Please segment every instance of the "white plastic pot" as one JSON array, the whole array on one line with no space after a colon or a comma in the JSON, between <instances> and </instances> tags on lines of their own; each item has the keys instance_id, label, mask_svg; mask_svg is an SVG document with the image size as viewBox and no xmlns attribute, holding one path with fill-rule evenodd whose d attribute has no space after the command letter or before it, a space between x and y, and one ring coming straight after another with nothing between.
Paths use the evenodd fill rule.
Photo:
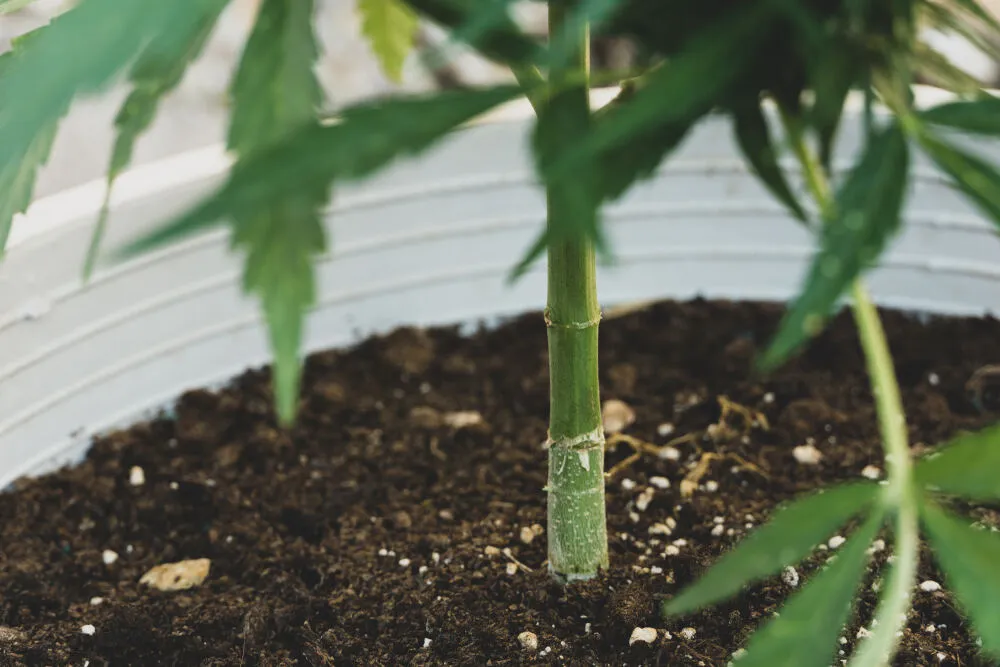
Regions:
<instances>
[{"instance_id":1,"label":"white plastic pot","mask_svg":"<svg viewBox=\"0 0 1000 667\"><path fill-rule=\"evenodd\" d=\"M128 263L99 270L87 286L80 279L83 258L104 190L97 182L37 202L15 225L7 257L0 267L0 489L24 474L37 474L80 458L93 434L129 423L169 404L184 389L221 383L248 368L270 360L256 302L240 295L238 258L229 253L225 231L216 230ZM542 228L543 195L535 180L527 144L532 112L526 103L516 103L457 133L423 156L401 162L367 182L338 190L326 220L334 252L319 264L320 299L308 323L308 351L350 343L367 334L403 325L469 322L543 308L545 296L544 262L510 288L505 274ZM735 151L728 122L712 119L699 128L661 172L605 212L618 264L601 268L599 290L603 304L697 296L784 301L798 290L814 242L754 180ZM928 313L980 315L1000 309L1000 242L989 225L923 161L917 161L915 186L908 200L905 230L869 283L880 304ZM116 185L106 247L115 247L181 211L220 183L228 165L220 147L181 155L125 174ZM841 131L839 166L850 166L859 142L859 105L854 103ZM923 103L943 99L940 91L920 90ZM1000 146L978 146L999 160ZM595 91L597 102L607 100L613 91Z\"/></svg>"}]
</instances>

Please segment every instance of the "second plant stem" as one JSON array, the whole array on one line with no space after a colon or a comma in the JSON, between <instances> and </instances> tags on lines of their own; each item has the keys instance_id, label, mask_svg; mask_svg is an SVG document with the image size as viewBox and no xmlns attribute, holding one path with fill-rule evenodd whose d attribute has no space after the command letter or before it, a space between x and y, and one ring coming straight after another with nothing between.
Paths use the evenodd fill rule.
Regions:
<instances>
[{"instance_id":1,"label":"second plant stem","mask_svg":"<svg viewBox=\"0 0 1000 667\"><path fill-rule=\"evenodd\" d=\"M604 439L601 415L598 369L598 332L601 311L597 300L595 251L588 237L569 238L555 233L558 218L567 214L559 205L566 199L551 189L554 185L547 193L547 211L550 234L548 252L548 296L545 314L548 338L550 381L550 399L548 501L548 531L549 570L559 579L566 582L590 578L608 566L604 470ZM549 73L550 85L558 85L565 75L589 71L588 35L585 29L579 40L579 52L567 70L553 68ZM552 36L561 29L567 8L563 2L554 0L549 5L549 31ZM587 87L585 83L577 96L579 104L589 107Z\"/></svg>"},{"instance_id":2,"label":"second plant stem","mask_svg":"<svg viewBox=\"0 0 1000 667\"><path fill-rule=\"evenodd\" d=\"M861 344L875 402L880 433L885 454L888 482L884 500L895 513L893 567L875 615L878 622L876 629L859 648L851 662L851 667L878 667L889 663L897 645L897 634L903 629L917 572L919 539L917 502L913 494L912 469L905 416L888 342L877 310L861 280L857 279L851 287L851 308ZM835 201L825 171L810 151L796 123L785 117L785 124L791 136L794 150L805 174L807 185L822 214L825 224L837 224L834 218Z\"/></svg>"}]
</instances>

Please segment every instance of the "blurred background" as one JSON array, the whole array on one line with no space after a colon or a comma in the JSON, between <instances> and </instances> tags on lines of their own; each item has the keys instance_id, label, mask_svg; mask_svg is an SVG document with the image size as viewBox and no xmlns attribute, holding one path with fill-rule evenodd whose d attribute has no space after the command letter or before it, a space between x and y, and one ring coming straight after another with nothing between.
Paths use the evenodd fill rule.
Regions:
<instances>
[{"instance_id":1,"label":"blurred background","mask_svg":"<svg viewBox=\"0 0 1000 667\"><path fill-rule=\"evenodd\" d=\"M462 84L483 84L511 80L508 72L466 51L456 50L447 67L430 69L417 52L408 61L401 85L387 81L361 34L355 0L317 0L318 37L323 48L317 71L327 93L331 110L359 100L399 90L422 91ZM232 0L199 60L190 67L182 84L162 102L154 125L138 142L133 165L224 140L228 83L251 25L259 0ZM50 160L39 176L35 194L36 198L103 176L113 138L113 119L127 91L121 84L96 97L77 102L62 123ZM928 36L932 44L954 63L990 86L1000 86L1000 64L958 37L937 33ZM0 17L0 50L8 50L11 39L40 26L72 5L74 0L36 0L22 10ZM595 65L613 68L627 67L632 56L630 45L621 39L595 43ZM539 36L546 33L546 7L543 2L515 2L515 17L524 28ZM443 45L445 35L433 25L423 25L418 36L418 49ZM996 16L1000 16L1000 0L980 0Z\"/></svg>"}]
</instances>

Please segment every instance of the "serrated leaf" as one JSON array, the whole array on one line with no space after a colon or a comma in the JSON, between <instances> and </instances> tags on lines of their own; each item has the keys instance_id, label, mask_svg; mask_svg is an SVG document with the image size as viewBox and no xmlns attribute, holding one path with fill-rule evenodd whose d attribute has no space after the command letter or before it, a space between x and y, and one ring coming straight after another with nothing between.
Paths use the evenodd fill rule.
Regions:
<instances>
[{"instance_id":1,"label":"serrated leaf","mask_svg":"<svg viewBox=\"0 0 1000 667\"><path fill-rule=\"evenodd\" d=\"M867 563L867 549L882 525L883 513L877 512L869 517L862 526L837 552L832 563L813 576L800 591L793 595L780 611L780 616L769 621L753 634L747 646L747 653L739 659L739 667L827 667L833 663L839 645L837 639L849 618Z\"/></svg>"},{"instance_id":2,"label":"serrated leaf","mask_svg":"<svg viewBox=\"0 0 1000 667\"><path fill-rule=\"evenodd\" d=\"M316 183L288 193L278 194L255 210L233 213L233 246L246 252L243 280L244 291L257 294L262 303L274 358L272 377L278 417L283 424L290 424L295 416L302 367L299 356L306 312L314 304L316 295L313 259L327 249L321 213L329 198L329 183ZM314 9L313 0L263 0L231 87L232 111L227 145L239 158L234 170L240 169L243 163L301 128L315 126L323 92L313 70L319 52L312 24Z\"/></svg>"},{"instance_id":3,"label":"serrated leaf","mask_svg":"<svg viewBox=\"0 0 1000 667\"><path fill-rule=\"evenodd\" d=\"M928 456L918 461L914 468L914 475L917 482L928 490L983 501L1000 499L1000 426L995 426L978 432L960 436Z\"/></svg>"},{"instance_id":4,"label":"serrated leaf","mask_svg":"<svg viewBox=\"0 0 1000 667\"><path fill-rule=\"evenodd\" d=\"M938 166L951 177L953 184L967 196L973 203L990 217L995 224L1000 225L1000 174L995 167L975 156L965 152L934 137L925 134L919 138L922 147Z\"/></svg>"},{"instance_id":5,"label":"serrated leaf","mask_svg":"<svg viewBox=\"0 0 1000 667\"><path fill-rule=\"evenodd\" d=\"M326 186L334 181L357 180L368 176L401 157L418 154L467 121L520 94L518 86L499 86L485 89L451 90L425 95L390 98L357 105L344 110L336 123L327 126L303 128L236 165L226 183L197 206L118 252L119 257L129 257L218 223L227 218L253 213L263 206L304 189Z\"/></svg>"},{"instance_id":6,"label":"serrated leaf","mask_svg":"<svg viewBox=\"0 0 1000 667\"><path fill-rule=\"evenodd\" d=\"M188 66L201 52L227 0L202 0L191 7L199 19L186 26L190 30L184 35L155 35L131 68L129 76L131 91L116 115L115 122L117 132L108 170L106 197L93 232L84 265L84 279L88 280L94 267L106 225L108 210L108 201L115 179L131 162L135 143L151 124L155 117L160 100L180 83Z\"/></svg>"},{"instance_id":7,"label":"serrated leaf","mask_svg":"<svg viewBox=\"0 0 1000 667\"><path fill-rule=\"evenodd\" d=\"M814 257L801 293L786 314L772 343L759 361L761 370L771 370L784 361L812 336L819 333L841 295L862 272L874 263L900 226L902 206L908 181L909 153L905 136L899 127L893 124L876 134L836 197L834 216L823 228L819 250Z\"/></svg>"},{"instance_id":8,"label":"serrated leaf","mask_svg":"<svg viewBox=\"0 0 1000 667\"><path fill-rule=\"evenodd\" d=\"M418 24L417 16L412 9L401 0L358 0L358 10L361 16L361 28L387 77L396 82L401 82L404 63L413 47Z\"/></svg>"},{"instance_id":9,"label":"serrated leaf","mask_svg":"<svg viewBox=\"0 0 1000 667\"><path fill-rule=\"evenodd\" d=\"M645 134L608 148L595 160L601 175L600 189L602 200L606 202L618 199L633 185L639 181L653 176L661 163L680 146L689 133L697 117L691 117L663 124ZM627 99L634 95L634 89L624 88L621 94L594 114L594 126L617 122L615 117Z\"/></svg>"},{"instance_id":10,"label":"serrated leaf","mask_svg":"<svg viewBox=\"0 0 1000 667\"><path fill-rule=\"evenodd\" d=\"M967 521L944 511L926 499L921 509L922 518L936 559L944 572L947 584L955 593L961 607L967 614L975 631L982 639L984 651L996 658L1000 658L1000 605L996 604L1000 596L1000 578L997 574L997 564L1000 560L1000 535L987 530L976 530Z\"/></svg>"},{"instance_id":11,"label":"serrated leaf","mask_svg":"<svg viewBox=\"0 0 1000 667\"><path fill-rule=\"evenodd\" d=\"M511 66L522 66L535 63L542 50L538 42L525 34L509 16L506 12L496 12L496 3L473 3L466 0L405 0L407 4L420 14L467 40L483 56L494 61ZM490 13L486 20L482 17L482 13ZM470 26L476 26L476 30L469 30Z\"/></svg>"},{"instance_id":12,"label":"serrated leaf","mask_svg":"<svg viewBox=\"0 0 1000 667\"><path fill-rule=\"evenodd\" d=\"M732 550L724 555L694 584L665 604L664 613L675 615L687 613L736 594L747 584L778 573L781 569L806 557L817 544L825 540L847 521L865 510L875 502L879 493L879 485L872 483L855 483L834 487L826 491L798 499L776 512L768 522L755 530Z\"/></svg>"},{"instance_id":13,"label":"serrated leaf","mask_svg":"<svg viewBox=\"0 0 1000 667\"><path fill-rule=\"evenodd\" d=\"M597 172L583 164L574 181L546 185L548 220L544 231L513 270L509 280L516 280L539 258L550 243L587 238L599 249L604 248L604 240L599 227L599 212L600 196ZM544 180L550 166L555 159L587 133L591 125L591 119L587 90L581 86L561 90L549 97L539 111L533 134L533 145L537 171Z\"/></svg>"},{"instance_id":14,"label":"serrated leaf","mask_svg":"<svg viewBox=\"0 0 1000 667\"><path fill-rule=\"evenodd\" d=\"M755 3L735 10L724 21L693 38L684 51L648 76L647 82L615 116L615 120L597 127L573 149L565 152L549 172L550 181L574 178L581 164L598 161L601 155L616 146L640 141L658 127L699 117L710 110L722 92L735 82L742 71L744 54L757 48L763 35L762 27L775 10L767 3Z\"/></svg>"},{"instance_id":15,"label":"serrated leaf","mask_svg":"<svg viewBox=\"0 0 1000 667\"><path fill-rule=\"evenodd\" d=\"M0 99L4 100L0 113L0 164L5 164L25 154L30 143L65 112L75 96L101 90L136 57L152 36L161 36L164 43L181 39L197 15L191 9L204 0L177 0L165 3L112 0L84 0L56 18L35 36L19 58L14 60L0 79Z\"/></svg>"},{"instance_id":16,"label":"serrated leaf","mask_svg":"<svg viewBox=\"0 0 1000 667\"><path fill-rule=\"evenodd\" d=\"M944 103L919 112L918 118L928 124L944 126L973 134L996 136L1000 136L1000 99L992 96L984 96L977 99Z\"/></svg>"},{"instance_id":17,"label":"serrated leaf","mask_svg":"<svg viewBox=\"0 0 1000 667\"><path fill-rule=\"evenodd\" d=\"M779 201L786 206L795 218L802 222L807 222L807 215L789 186L779 162L766 119L760 107L755 103L732 111L734 134L741 151L760 180Z\"/></svg>"},{"instance_id":18,"label":"serrated leaf","mask_svg":"<svg viewBox=\"0 0 1000 667\"><path fill-rule=\"evenodd\" d=\"M3 255L12 225L14 216L25 211L31 202L38 169L45 164L50 153L64 109L62 113L54 115L38 128L38 132L27 145L17 159L5 163L0 170L0 259ZM25 34L12 41L12 50L0 55L0 78L15 58L19 57L22 49L36 37L41 28Z\"/></svg>"}]
</instances>

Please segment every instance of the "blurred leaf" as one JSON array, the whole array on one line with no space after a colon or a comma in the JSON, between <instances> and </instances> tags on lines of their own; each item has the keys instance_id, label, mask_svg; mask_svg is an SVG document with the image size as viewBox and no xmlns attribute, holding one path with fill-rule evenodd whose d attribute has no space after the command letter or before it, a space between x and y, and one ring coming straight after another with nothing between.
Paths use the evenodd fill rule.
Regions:
<instances>
[{"instance_id":1,"label":"blurred leaf","mask_svg":"<svg viewBox=\"0 0 1000 667\"><path fill-rule=\"evenodd\" d=\"M944 126L973 134L996 136L1000 136L1000 99L992 96L984 96L978 99L951 102L943 104L918 112L918 118L926 123Z\"/></svg>"},{"instance_id":2,"label":"blurred leaf","mask_svg":"<svg viewBox=\"0 0 1000 667\"><path fill-rule=\"evenodd\" d=\"M989 30L981 30L982 20L976 20L976 13L963 11L959 5L966 4L976 4L963 0L957 3L923 2L920 6L920 10L928 25L943 33L951 32L965 39L993 60L1000 59L1000 51L994 39L990 38L990 33L995 34L1000 30L1000 26L993 17L980 8L976 7L988 21Z\"/></svg>"},{"instance_id":3,"label":"blurred leaf","mask_svg":"<svg viewBox=\"0 0 1000 667\"><path fill-rule=\"evenodd\" d=\"M408 5L427 18L458 35L463 35L463 31L469 31L467 37L473 39L470 43L483 56L497 62L513 66L533 64L541 49L539 43L525 34L509 16L506 12L498 12L496 2L471 2L467 0L404 0Z\"/></svg>"},{"instance_id":4,"label":"blurred leaf","mask_svg":"<svg viewBox=\"0 0 1000 667\"><path fill-rule=\"evenodd\" d=\"M823 227L819 252L815 255L801 294L787 312L773 341L758 363L763 371L771 370L784 361L810 337L818 333L840 297L848 287L864 270L875 262L899 226L908 177L909 155L905 136L897 125L894 124L876 134L836 197L834 217Z\"/></svg>"},{"instance_id":5,"label":"blurred leaf","mask_svg":"<svg viewBox=\"0 0 1000 667\"><path fill-rule=\"evenodd\" d=\"M995 658L1000 658L1000 605L996 604L1000 596L1000 578L997 574L997 564L1000 560L1000 535L988 530L978 530L972 527L968 521L947 513L929 501L925 501L922 507L922 516L935 557L944 572L947 583L954 592L961 607L967 614L976 633L981 637L983 650Z\"/></svg>"},{"instance_id":6,"label":"blurred leaf","mask_svg":"<svg viewBox=\"0 0 1000 667\"><path fill-rule=\"evenodd\" d=\"M25 48L21 57L14 59L0 81L0 164L20 160L30 144L64 113L76 95L101 90L140 53L150 39L156 36L164 48L183 41L199 18L197 7L205 0L176 0L164 3L114 0L84 0L57 17L37 34Z\"/></svg>"},{"instance_id":7,"label":"blurred leaf","mask_svg":"<svg viewBox=\"0 0 1000 667\"><path fill-rule=\"evenodd\" d=\"M737 142L741 151L758 177L771 193L788 208L795 218L802 222L807 222L807 216L788 184L784 172L779 163L766 119L758 104L754 103L733 110L733 127Z\"/></svg>"},{"instance_id":8,"label":"blurred leaf","mask_svg":"<svg viewBox=\"0 0 1000 667\"><path fill-rule=\"evenodd\" d=\"M564 11L565 15L556 34L550 35L548 46L550 67L561 67L577 52L579 37L587 29L591 35L599 33L604 24L612 18L625 0L578 0L572 4L569 11ZM550 3L548 12L552 12L552 3Z\"/></svg>"},{"instance_id":9,"label":"blurred leaf","mask_svg":"<svg viewBox=\"0 0 1000 667\"><path fill-rule=\"evenodd\" d=\"M688 118L660 125L646 134L633 137L623 143L610 146L595 160L601 176L600 188L603 201L612 201L619 198L636 182L653 176L664 159L680 146L689 133L696 118ZM621 113L621 109L635 93L635 88L623 86L622 92L613 100L594 114L593 125L599 127L607 123L615 123L617 114Z\"/></svg>"},{"instance_id":10,"label":"blurred leaf","mask_svg":"<svg viewBox=\"0 0 1000 667\"><path fill-rule=\"evenodd\" d=\"M286 196L328 185L335 180L354 180L366 177L398 158L419 153L465 122L518 95L521 91L516 85L481 89L445 91L426 95L384 99L346 108L336 122L328 126L301 128L266 150L257 151L234 168L227 183L196 207L120 251L119 257L132 256L235 216L248 215Z\"/></svg>"},{"instance_id":11,"label":"blurred leaf","mask_svg":"<svg viewBox=\"0 0 1000 667\"><path fill-rule=\"evenodd\" d=\"M601 155L614 147L644 141L657 128L702 116L712 108L723 91L733 84L741 73L744 54L755 49L761 37L761 28L774 10L766 3L755 3L735 10L724 22L694 37L682 53L649 75L647 82L614 117L613 121L599 125L573 148L565 152L549 171L549 181L574 178L581 164L599 161Z\"/></svg>"},{"instance_id":12,"label":"blurred leaf","mask_svg":"<svg viewBox=\"0 0 1000 667\"><path fill-rule=\"evenodd\" d=\"M921 42L913 44L912 63L914 73L923 76L930 84L943 89L960 94L974 94L979 92L983 84L973 76L955 65L942 53Z\"/></svg>"},{"instance_id":13,"label":"blurred leaf","mask_svg":"<svg viewBox=\"0 0 1000 667\"><path fill-rule=\"evenodd\" d=\"M227 0L203 0L190 8L199 14L198 22L189 24L187 35L156 35L131 68L129 78L132 90L120 108L115 120L117 135L113 148L107 177L108 181L106 196L90 242L84 266L84 280L90 279L106 224L108 212L108 200L115 180L131 161L135 143L141 134L146 131L154 119L160 100L180 83L188 66L201 52Z\"/></svg>"},{"instance_id":14,"label":"blurred leaf","mask_svg":"<svg viewBox=\"0 0 1000 667\"><path fill-rule=\"evenodd\" d=\"M959 436L933 453L917 462L914 470L915 480L929 490L983 501L1000 499L1000 426L995 426L975 433Z\"/></svg>"},{"instance_id":15,"label":"blurred leaf","mask_svg":"<svg viewBox=\"0 0 1000 667\"><path fill-rule=\"evenodd\" d=\"M598 215L600 200L597 171L582 165L575 180L556 184L546 183L548 221L544 231L513 270L509 278L512 282L520 277L551 243L585 237L590 239L599 250L605 247L599 227ZM559 90L545 101L539 111L533 135L533 144L537 170L544 180L552 161L586 134L591 124L591 119L587 89L582 86Z\"/></svg>"},{"instance_id":16,"label":"blurred leaf","mask_svg":"<svg viewBox=\"0 0 1000 667\"><path fill-rule=\"evenodd\" d=\"M26 210L32 199L37 171L48 159L57 131L59 122L66 109L54 115L38 128L38 132L16 158L5 163L0 170L0 258L2 258L15 215ZM0 78L4 75L14 60L19 57L24 46L34 39L43 28L39 28L12 40L12 49L0 55Z\"/></svg>"},{"instance_id":17,"label":"blurred leaf","mask_svg":"<svg viewBox=\"0 0 1000 667\"><path fill-rule=\"evenodd\" d=\"M998 225L1000 225L1000 174L997 169L983 160L929 135L925 134L920 137L922 147L940 168L952 178L953 183Z\"/></svg>"},{"instance_id":18,"label":"blurred leaf","mask_svg":"<svg viewBox=\"0 0 1000 667\"><path fill-rule=\"evenodd\" d=\"M278 417L285 426L293 420L298 399L301 369L299 356L306 312L314 304L316 295L313 259L327 249L321 213L329 198L329 183L317 182L286 193L280 193L254 210L233 213L233 246L246 251L243 289L261 298L274 358L272 377ZM318 51L312 24L314 8L312 0L263 0L232 84L232 110L227 147L236 153L240 164L302 127L315 126L317 112L322 102L322 91L313 71Z\"/></svg>"},{"instance_id":19,"label":"blurred leaf","mask_svg":"<svg viewBox=\"0 0 1000 667\"><path fill-rule=\"evenodd\" d=\"M815 98L809 110L809 123L815 130L818 139L820 164L829 172L834 141L840 124L845 103L856 77L857 69L846 49L837 49L838 45L834 44L817 62L812 79L815 93Z\"/></svg>"},{"instance_id":20,"label":"blurred leaf","mask_svg":"<svg viewBox=\"0 0 1000 667\"><path fill-rule=\"evenodd\" d=\"M750 637L746 654L737 662L742 667L827 667L834 663L838 646L837 639L850 616L854 599L866 570L867 550L882 524L883 513L879 511L869 517L857 532L849 538L833 557L833 561L811 578L802 589L791 597L781 610L779 616L768 621Z\"/></svg>"},{"instance_id":21,"label":"blurred leaf","mask_svg":"<svg viewBox=\"0 0 1000 667\"><path fill-rule=\"evenodd\" d=\"M798 499L775 513L768 522L755 530L731 551L725 554L695 583L665 604L664 612L673 615L687 613L736 594L747 584L775 574L785 567L799 561L811 553L817 544L825 540L849 519L865 510L876 501L880 487L873 483L854 483L836 487Z\"/></svg>"},{"instance_id":22,"label":"blurred leaf","mask_svg":"<svg viewBox=\"0 0 1000 667\"><path fill-rule=\"evenodd\" d=\"M362 31L367 38L387 77L396 82L401 82L404 63L413 47L418 24L417 16L403 0L358 0Z\"/></svg>"}]
</instances>

